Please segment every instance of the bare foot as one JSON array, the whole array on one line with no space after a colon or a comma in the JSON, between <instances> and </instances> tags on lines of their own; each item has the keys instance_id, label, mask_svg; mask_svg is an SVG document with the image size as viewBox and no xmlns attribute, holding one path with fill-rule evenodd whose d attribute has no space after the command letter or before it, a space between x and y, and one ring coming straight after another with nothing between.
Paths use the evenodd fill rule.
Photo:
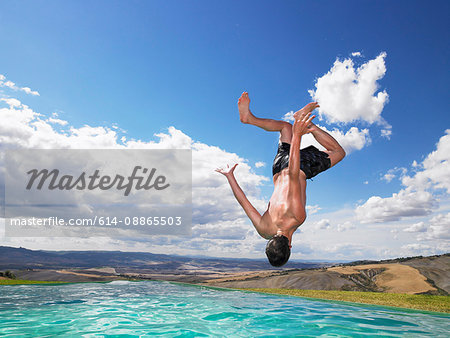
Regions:
<instances>
[{"instance_id":1,"label":"bare foot","mask_svg":"<svg viewBox=\"0 0 450 338\"><path fill-rule=\"evenodd\" d=\"M239 99L238 100L238 108L240 117L240 121L243 123L249 123L252 116L252 114L249 108L250 100L248 94L248 92L243 92Z\"/></svg>"},{"instance_id":2,"label":"bare foot","mask_svg":"<svg viewBox=\"0 0 450 338\"><path fill-rule=\"evenodd\" d=\"M296 120L301 118L304 114L310 113L317 108L320 107L318 103L319 102L311 102L304 107L298 111L294 113L294 117Z\"/></svg>"}]
</instances>

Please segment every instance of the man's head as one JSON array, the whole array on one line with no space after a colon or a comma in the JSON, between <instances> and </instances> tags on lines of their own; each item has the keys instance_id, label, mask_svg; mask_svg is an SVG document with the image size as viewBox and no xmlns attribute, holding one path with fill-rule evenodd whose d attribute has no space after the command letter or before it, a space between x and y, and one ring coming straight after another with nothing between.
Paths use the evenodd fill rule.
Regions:
<instances>
[{"instance_id":1,"label":"man's head","mask_svg":"<svg viewBox=\"0 0 450 338\"><path fill-rule=\"evenodd\" d=\"M277 267L284 265L288 260L290 256L290 250L289 239L283 235L277 234L270 239L267 244L266 249L266 254L271 265Z\"/></svg>"}]
</instances>

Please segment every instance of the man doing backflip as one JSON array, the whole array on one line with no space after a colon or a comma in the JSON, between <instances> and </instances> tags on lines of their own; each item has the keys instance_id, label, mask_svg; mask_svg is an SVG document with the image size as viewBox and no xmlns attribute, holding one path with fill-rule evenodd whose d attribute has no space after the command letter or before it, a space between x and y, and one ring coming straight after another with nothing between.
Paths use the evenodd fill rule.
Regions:
<instances>
[{"instance_id":1,"label":"man doing backflip","mask_svg":"<svg viewBox=\"0 0 450 338\"><path fill-rule=\"evenodd\" d=\"M312 123L315 116L310 113L320 105L315 102L310 103L294 114L294 124L284 121L260 118L253 115L249 108L250 100L247 92L243 92L238 101L238 106L241 122L259 127L267 131L275 131L280 132L280 137L278 149L272 168L273 176L274 190L269 202L267 209L262 216L248 200L234 177L234 170L237 164L226 169L215 169L226 176L236 198L255 227L259 235L269 240L266 247L266 254L270 263L274 266L282 266L289 260L292 236L296 229L306 220L306 179L311 178L335 165L345 157L345 151L333 137ZM326 150L320 152L316 147L312 146L300 150L302 136L310 132L314 137Z\"/></svg>"}]
</instances>

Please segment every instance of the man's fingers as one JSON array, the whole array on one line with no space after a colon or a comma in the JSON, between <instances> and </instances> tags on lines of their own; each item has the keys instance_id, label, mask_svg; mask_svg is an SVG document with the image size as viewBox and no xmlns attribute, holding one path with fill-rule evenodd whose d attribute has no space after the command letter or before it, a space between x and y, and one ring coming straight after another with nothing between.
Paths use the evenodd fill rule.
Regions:
<instances>
[{"instance_id":1,"label":"man's fingers","mask_svg":"<svg viewBox=\"0 0 450 338\"><path fill-rule=\"evenodd\" d=\"M303 115L302 121L307 121L309 117L311 114L309 111L304 117Z\"/></svg>"},{"instance_id":2,"label":"man's fingers","mask_svg":"<svg viewBox=\"0 0 450 338\"><path fill-rule=\"evenodd\" d=\"M303 116L308 113L308 111L303 109L302 109L298 111L294 114L294 117L297 117L298 119L302 119Z\"/></svg>"},{"instance_id":3,"label":"man's fingers","mask_svg":"<svg viewBox=\"0 0 450 338\"><path fill-rule=\"evenodd\" d=\"M313 115L306 121L308 128L309 126L311 122L311 121L317 116Z\"/></svg>"}]
</instances>

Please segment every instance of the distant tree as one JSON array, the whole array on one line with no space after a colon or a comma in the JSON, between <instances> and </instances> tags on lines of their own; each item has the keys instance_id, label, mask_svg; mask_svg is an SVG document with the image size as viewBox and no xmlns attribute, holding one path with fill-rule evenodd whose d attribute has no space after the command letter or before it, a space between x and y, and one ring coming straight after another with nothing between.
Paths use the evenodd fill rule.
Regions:
<instances>
[{"instance_id":1,"label":"distant tree","mask_svg":"<svg viewBox=\"0 0 450 338\"><path fill-rule=\"evenodd\" d=\"M13 274L10 270L6 270L8 271L5 271L4 276L11 279L15 279L16 277L14 273Z\"/></svg>"}]
</instances>

